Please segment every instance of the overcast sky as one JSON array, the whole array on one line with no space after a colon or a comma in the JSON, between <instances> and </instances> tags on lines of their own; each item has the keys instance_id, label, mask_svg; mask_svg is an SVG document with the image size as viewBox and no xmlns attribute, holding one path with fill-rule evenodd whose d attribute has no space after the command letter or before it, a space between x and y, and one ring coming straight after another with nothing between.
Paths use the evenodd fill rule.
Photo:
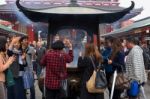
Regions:
<instances>
[{"instance_id":1,"label":"overcast sky","mask_svg":"<svg viewBox=\"0 0 150 99\"><path fill-rule=\"evenodd\" d=\"M120 0L120 6L124 7L128 7L131 3L130 1L134 1L135 3L135 8L138 8L143 7L144 10L143 10L141 14L133 18L133 20L137 20L142 19L149 16L150 18L150 0Z\"/></svg>"},{"instance_id":2,"label":"overcast sky","mask_svg":"<svg viewBox=\"0 0 150 99\"><path fill-rule=\"evenodd\" d=\"M5 0L0 0L0 5L6 4Z\"/></svg>"}]
</instances>

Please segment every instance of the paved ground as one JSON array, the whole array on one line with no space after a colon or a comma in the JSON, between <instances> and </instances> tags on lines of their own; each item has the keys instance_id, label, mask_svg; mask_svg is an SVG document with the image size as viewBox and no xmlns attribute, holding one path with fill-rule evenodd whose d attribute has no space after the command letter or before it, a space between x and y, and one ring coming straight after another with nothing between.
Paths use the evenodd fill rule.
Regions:
<instances>
[{"instance_id":1,"label":"paved ground","mask_svg":"<svg viewBox=\"0 0 150 99\"><path fill-rule=\"evenodd\" d=\"M145 88L145 92L147 97L147 99L150 99L150 80L145 87L143 88Z\"/></svg>"},{"instance_id":2,"label":"paved ground","mask_svg":"<svg viewBox=\"0 0 150 99\"><path fill-rule=\"evenodd\" d=\"M35 83L36 96L36 99L42 99L42 93L41 93L37 84L37 80ZM27 95L28 99L30 99L29 96L29 94L28 94ZM31 91L29 91L28 89L28 93Z\"/></svg>"},{"instance_id":3,"label":"paved ground","mask_svg":"<svg viewBox=\"0 0 150 99\"><path fill-rule=\"evenodd\" d=\"M148 81L148 82L145 86L145 91L147 98L148 99L150 99L150 81ZM40 92L36 81L35 85L36 87L35 91L36 89L36 99L42 99L42 96L41 92ZM105 93L105 99L109 99L107 91ZM28 99L29 99L29 93L28 95ZM140 98L143 99L145 98Z\"/></svg>"}]
</instances>

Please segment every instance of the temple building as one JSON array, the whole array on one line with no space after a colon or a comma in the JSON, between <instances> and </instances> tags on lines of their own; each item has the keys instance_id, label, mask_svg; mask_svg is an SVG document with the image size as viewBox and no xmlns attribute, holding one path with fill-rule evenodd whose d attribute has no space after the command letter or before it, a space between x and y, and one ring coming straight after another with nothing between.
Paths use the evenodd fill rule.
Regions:
<instances>
[{"instance_id":1,"label":"temple building","mask_svg":"<svg viewBox=\"0 0 150 99\"><path fill-rule=\"evenodd\" d=\"M21 4L25 6L26 8L30 8L37 9L45 8L53 6L65 6L71 3L70 2L70 1L73 2L75 1L79 6L83 6L96 7L102 9L111 9L113 11L118 11L123 9L125 8L119 7L119 1L117 0L44 0L44 3L43 0L20 0ZM21 32L26 33L29 35L30 41L31 43L36 38L34 34L36 32L38 32L38 30L35 31L34 28L36 28L36 24L27 19L22 13L18 11L18 9L15 4L16 0L6 0L7 4L5 5L0 6L0 19L4 19L11 22L13 24L12 27L13 29ZM135 10L131 10L131 12L118 21L111 24L106 24L104 23L99 25L99 31L102 35L103 34L110 32L115 29L119 27L121 27L120 26L122 22L127 20L139 14L142 10L140 9L133 9ZM47 26L46 24L45 26ZM47 30L46 31L47 33Z\"/></svg>"}]
</instances>

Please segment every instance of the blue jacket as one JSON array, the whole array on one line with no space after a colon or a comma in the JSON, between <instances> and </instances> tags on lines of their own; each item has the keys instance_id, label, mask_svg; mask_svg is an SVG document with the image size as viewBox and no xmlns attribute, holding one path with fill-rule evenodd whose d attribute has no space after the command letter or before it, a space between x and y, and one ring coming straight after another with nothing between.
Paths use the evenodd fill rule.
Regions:
<instances>
[{"instance_id":1,"label":"blue jacket","mask_svg":"<svg viewBox=\"0 0 150 99\"><path fill-rule=\"evenodd\" d=\"M112 65L109 65L108 63L108 59L109 59L112 52L112 49L110 47L106 47L104 51L102 53L103 60L104 62L104 66L106 73L112 73L114 71Z\"/></svg>"},{"instance_id":2,"label":"blue jacket","mask_svg":"<svg viewBox=\"0 0 150 99\"><path fill-rule=\"evenodd\" d=\"M125 61L124 63L125 53L123 51L119 51L116 55L114 59L113 58L112 63L113 69L118 71L119 72L125 72Z\"/></svg>"}]
</instances>

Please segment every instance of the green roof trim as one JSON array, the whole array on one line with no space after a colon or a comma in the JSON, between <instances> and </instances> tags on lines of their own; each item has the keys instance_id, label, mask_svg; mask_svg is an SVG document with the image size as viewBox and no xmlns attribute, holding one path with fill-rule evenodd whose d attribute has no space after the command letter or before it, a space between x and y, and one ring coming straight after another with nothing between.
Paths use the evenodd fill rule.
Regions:
<instances>
[{"instance_id":1,"label":"green roof trim","mask_svg":"<svg viewBox=\"0 0 150 99\"><path fill-rule=\"evenodd\" d=\"M3 31L7 31L15 35L15 34L18 35L27 35L27 34L20 32L14 30L7 27L3 25L0 25L0 29L5 30Z\"/></svg>"}]
</instances>

